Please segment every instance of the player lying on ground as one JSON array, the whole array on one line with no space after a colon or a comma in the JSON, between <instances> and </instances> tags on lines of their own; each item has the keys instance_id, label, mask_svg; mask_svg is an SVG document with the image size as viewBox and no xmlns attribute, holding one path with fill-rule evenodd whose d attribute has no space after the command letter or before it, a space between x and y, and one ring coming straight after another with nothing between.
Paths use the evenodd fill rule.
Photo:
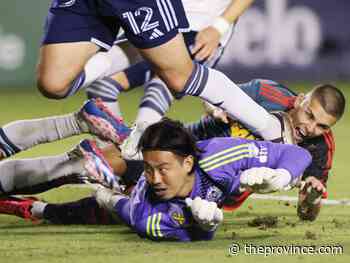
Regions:
<instances>
[{"instance_id":1,"label":"player lying on ground","mask_svg":"<svg viewBox=\"0 0 350 263\"><path fill-rule=\"evenodd\" d=\"M342 117L345 106L345 98L341 91L332 85L327 84L319 85L305 95L301 94L297 95L285 86L271 80L256 79L246 83L238 84L242 90L268 111L287 111L295 127L294 135L299 145L309 150L313 157L313 161L304 174L305 186L299 193L298 214L302 220L315 220L321 208L321 194L325 199L327 196L326 187L335 149L333 135L330 128ZM140 106L135 122L135 126L131 134L121 147L123 157L130 159L137 157L135 149L138 139L146 126L151 123L160 120L166 113L172 103L174 98L163 82L154 80L145 85L145 94L141 101ZM188 126L198 139L226 136L253 138L260 138L258 136L232 119L225 116L224 122L208 117L203 118L198 122ZM118 94L109 95L110 88L102 83L95 86L96 93L91 92L90 96L106 96L113 101L117 101ZM120 72L116 78L120 75L122 79L129 75ZM142 69L136 65L138 73L143 76ZM215 109L214 114L223 112L210 106L211 110ZM129 89L129 85L123 84L123 90ZM125 79L122 83L128 83ZM316 192L314 195L308 193Z\"/></svg>"},{"instance_id":2,"label":"player lying on ground","mask_svg":"<svg viewBox=\"0 0 350 263\"><path fill-rule=\"evenodd\" d=\"M344 110L345 100L341 92L333 87L328 85L321 86L305 95L301 94L297 96L285 87L272 81L260 80L254 80L239 86L248 94L267 109L287 111L296 128L294 132L300 145L310 151L313 156L313 161L304 174L304 178L311 187L317 190L318 194L311 200L306 199L307 194L311 189L306 186L299 196L298 214L300 218L314 220L320 209L320 195L326 191L325 187L328 177L328 172L331 167L334 148L332 134L329 129L341 116ZM9 155L17 151L27 149L37 144L55 140L69 136L82 133L74 118L78 114L71 114L66 116L11 123L1 128L1 149ZM188 126L195 137L202 139L218 136L242 136L248 138L255 138L250 132L236 122L231 120L228 124L214 119L209 116L202 119L197 123ZM146 114L140 114L147 118L151 115L150 119L160 119L162 115L154 106L153 94L149 95L146 90L145 96L142 100L140 111L145 110ZM136 162L128 161L129 171L136 169L140 171L141 165ZM64 179L57 180L53 176L43 179L52 181L52 185L57 185L57 181L64 182ZM239 202L233 200L227 207L235 207L242 203L243 199L239 198ZM24 161L26 167L38 167L38 164L28 165L31 160ZM169 93L165 93L160 90L157 94L162 97ZM245 193L242 198L246 198L250 193ZM136 173L130 172L128 177ZM165 98L159 98L160 102ZM26 134L25 138L20 134ZM31 173L37 174L36 170Z\"/></svg>"},{"instance_id":3,"label":"player lying on ground","mask_svg":"<svg viewBox=\"0 0 350 263\"><path fill-rule=\"evenodd\" d=\"M148 127L140 139L139 148L143 155L145 172L140 178L129 196L102 187L96 191L96 200L99 206L107 210L142 236L156 240L175 240L184 241L212 239L217 228L224 218L220 208L226 198L240 193L240 187L251 188L258 192L270 192L279 191L294 185L311 161L311 156L308 151L298 146L234 138L216 138L197 142L182 124L168 119L165 119ZM87 177L106 186L119 186L110 167L93 143L84 140L78 149L87 162ZM50 205L34 200L31 211L34 216L43 217L54 222L63 222L77 219L77 212L82 212L83 207L76 204ZM86 222L86 216L79 215L83 221L77 223Z\"/></svg>"},{"instance_id":4,"label":"player lying on ground","mask_svg":"<svg viewBox=\"0 0 350 263\"><path fill-rule=\"evenodd\" d=\"M121 123L119 119L113 116L101 101L95 101L91 100L86 103L79 112L55 117L22 121L12 122L0 129L1 133L1 148L8 156L12 154L29 148L41 143L57 140L86 132L92 133L118 144L129 134L130 130ZM31 159L21 159L7 160L0 163L0 169L2 176L0 178L0 190L2 194L35 194L66 183L82 182L78 179L84 174L84 167L82 159L76 160L73 153L70 152L55 156ZM126 179L132 182L136 182L142 168L142 162L127 161L127 174ZM117 160L120 154L116 147L112 145L104 151L110 163L116 163L117 169L121 169ZM116 174L121 174L118 170Z\"/></svg>"}]
</instances>

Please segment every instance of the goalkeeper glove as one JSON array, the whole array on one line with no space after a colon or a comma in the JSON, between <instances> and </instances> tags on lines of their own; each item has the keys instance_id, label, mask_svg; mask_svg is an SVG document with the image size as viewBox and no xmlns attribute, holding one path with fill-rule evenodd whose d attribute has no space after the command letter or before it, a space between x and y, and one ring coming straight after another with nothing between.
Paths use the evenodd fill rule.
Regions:
<instances>
[{"instance_id":1,"label":"goalkeeper glove","mask_svg":"<svg viewBox=\"0 0 350 263\"><path fill-rule=\"evenodd\" d=\"M287 170L283 169L273 169L265 167L256 167L243 171L240 176L240 182L242 187L247 187L251 189L257 193L269 193L286 189L291 181L291 175Z\"/></svg>"},{"instance_id":2,"label":"goalkeeper glove","mask_svg":"<svg viewBox=\"0 0 350 263\"><path fill-rule=\"evenodd\" d=\"M194 220L199 224L200 228L206 231L214 231L223 220L223 212L218 208L216 203L214 202L210 202L204 199L199 198L201 197L197 197L194 199L188 198L187 197L185 201L188 208L189 207L192 213Z\"/></svg>"}]
</instances>

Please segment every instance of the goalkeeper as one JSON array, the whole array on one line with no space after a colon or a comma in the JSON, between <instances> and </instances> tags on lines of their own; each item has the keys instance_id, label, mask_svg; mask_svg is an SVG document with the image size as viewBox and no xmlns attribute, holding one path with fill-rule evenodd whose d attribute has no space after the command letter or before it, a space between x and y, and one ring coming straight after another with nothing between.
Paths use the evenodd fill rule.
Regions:
<instances>
[{"instance_id":1,"label":"goalkeeper","mask_svg":"<svg viewBox=\"0 0 350 263\"><path fill-rule=\"evenodd\" d=\"M212 239L217 228L223 219L221 208L225 199L233 195L239 194L241 187L250 188L257 192L274 192L293 186L311 161L311 156L306 150L298 146L234 138L217 138L196 142L190 133L178 122L165 119L148 127L142 136L139 143L139 149L143 154L145 171L129 196L103 187L97 189L95 197L73 203L56 205L35 201L31 203L33 217L44 218L56 223L86 223L89 213L84 206L90 202L90 207L97 202L99 206L112 213L111 217L115 216L136 231L140 236L156 240L176 240L181 241L204 240ZM88 165L84 165L88 171L87 178L109 187L118 188L113 172L94 144L88 141L84 141L80 144L79 151L84 155ZM98 211L99 216L104 212ZM99 217L106 219L105 215Z\"/></svg>"}]
</instances>

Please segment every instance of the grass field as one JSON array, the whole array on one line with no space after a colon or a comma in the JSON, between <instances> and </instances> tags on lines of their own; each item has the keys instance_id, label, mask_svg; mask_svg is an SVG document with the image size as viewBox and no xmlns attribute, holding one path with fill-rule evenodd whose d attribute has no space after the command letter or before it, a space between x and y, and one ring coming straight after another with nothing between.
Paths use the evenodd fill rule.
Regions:
<instances>
[{"instance_id":1,"label":"grass field","mask_svg":"<svg viewBox=\"0 0 350 263\"><path fill-rule=\"evenodd\" d=\"M43 223L34 225L14 217L0 215L0 262L95 262L186 262L257 262L303 262L350 262L350 206L324 206L316 223L304 223L297 220L294 204L277 201L249 200L235 213L225 213L225 221L212 242L194 242L189 244L164 242L157 243L141 239L126 227L122 226L60 226ZM0 99L2 111L0 117L1 125L13 120L47 116L67 113L78 108L84 99L83 95L64 101L50 101L41 97L34 89L2 89ZM350 116L348 108L345 116L334 129L336 140L336 154L328 188L330 199L350 199L349 185L350 181L348 173L349 165L348 149L350 149ZM260 245L314 245L318 246L341 245L344 251L343 255L279 255L267 256L246 254L243 249L245 244ZM18 158L30 157L60 153L70 148L82 138L76 137L59 142L37 147L32 150L19 154ZM201 109L198 101L190 98L176 104L170 113L170 117L175 117L184 121L193 121L200 115ZM85 188L74 188L69 186L50 191L39 196L46 200L56 202L75 200L89 194L89 190ZM134 118L141 91L133 91L121 97L121 105L126 121L130 123ZM249 227L248 223L258 216L276 216L278 221L275 227L267 228ZM242 248L238 256L230 256L228 248L233 243L237 243ZM345 83L338 83L350 100L350 90ZM302 83L299 92L311 86ZM295 197L295 192L291 192L287 194Z\"/></svg>"}]
</instances>

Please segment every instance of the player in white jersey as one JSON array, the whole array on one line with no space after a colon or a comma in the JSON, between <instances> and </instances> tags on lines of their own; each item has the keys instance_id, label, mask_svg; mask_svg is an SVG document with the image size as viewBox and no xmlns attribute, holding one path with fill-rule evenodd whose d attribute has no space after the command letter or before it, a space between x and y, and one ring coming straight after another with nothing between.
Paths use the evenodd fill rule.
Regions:
<instances>
[{"instance_id":1,"label":"player in white jersey","mask_svg":"<svg viewBox=\"0 0 350 263\"><path fill-rule=\"evenodd\" d=\"M147 125L159 120L159 116L164 115L164 109L168 108L172 99L172 95L168 92L164 92L166 89L166 84L155 76L150 82L150 76L155 75L151 71L151 66L147 61L142 61L128 68L121 72L94 82L87 88L88 98L102 98L104 101L114 113L120 115L117 99L120 92L136 87L140 86L146 82L145 87L145 95L141 102L139 112L135 122L135 127L134 132L123 147L126 159L130 157L134 150L137 141L137 137ZM183 3L186 15L188 19L191 31L183 33L185 42L193 60L201 64L214 68L219 61L223 54L224 49L232 34L234 25L238 19L237 14L239 1L231 0L216 0L212 1L202 0L184 0ZM117 43L119 44L125 42L126 38L120 37ZM149 111L149 107L161 114L156 116L153 111ZM243 11L249 7L248 3L242 10ZM135 54L135 52L130 53ZM147 105L147 107L142 106Z\"/></svg>"},{"instance_id":2,"label":"player in white jersey","mask_svg":"<svg viewBox=\"0 0 350 263\"><path fill-rule=\"evenodd\" d=\"M243 121L251 127L265 139L275 139L281 137L281 128L279 122L268 114L263 108L256 104L229 79L222 73L192 61L188 53L180 30L188 28L188 22L183 8L182 1L174 0L99 0L52 0L45 27L45 32L38 65L38 85L41 92L46 96L51 98L60 99L73 95L80 89L105 76L109 76L113 70L114 61L119 58L115 55L107 53L101 54L93 54L98 51L97 44L103 44L104 40L111 44L111 37L116 36L116 30L120 25L125 30L127 38L137 47L143 58L150 62L154 71L167 85L174 92L184 95L197 96L224 109L232 116ZM247 6L251 4L254 0L236 0L217 20L217 27L222 30L230 23L234 22ZM242 104L248 107L251 111L241 111ZM226 96L227 92L233 94L233 99Z\"/></svg>"}]
</instances>

